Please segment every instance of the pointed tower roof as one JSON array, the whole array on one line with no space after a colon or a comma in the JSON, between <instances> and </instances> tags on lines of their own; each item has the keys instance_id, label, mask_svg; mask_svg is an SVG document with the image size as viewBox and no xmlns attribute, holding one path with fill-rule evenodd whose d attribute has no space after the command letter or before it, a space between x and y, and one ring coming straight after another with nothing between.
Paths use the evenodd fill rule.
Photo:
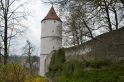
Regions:
<instances>
[{"instance_id":1,"label":"pointed tower roof","mask_svg":"<svg viewBox=\"0 0 124 82\"><path fill-rule=\"evenodd\" d=\"M53 7L53 5L44 19L41 21L48 20L57 20L61 21L61 20L57 15Z\"/></svg>"}]
</instances>

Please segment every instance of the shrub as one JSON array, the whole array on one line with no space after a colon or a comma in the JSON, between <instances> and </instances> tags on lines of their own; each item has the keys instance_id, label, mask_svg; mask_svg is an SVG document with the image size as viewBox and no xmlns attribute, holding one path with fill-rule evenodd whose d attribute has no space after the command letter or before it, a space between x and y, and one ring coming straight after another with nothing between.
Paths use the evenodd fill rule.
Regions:
<instances>
[{"instance_id":1,"label":"shrub","mask_svg":"<svg viewBox=\"0 0 124 82\"><path fill-rule=\"evenodd\" d=\"M30 75L29 71L20 66L21 65L15 64L5 64L7 65L0 64L0 82L46 82L46 79L42 78L44 77Z\"/></svg>"},{"instance_id":2,"label":"shrub","mask_svg":"<svg viewBox=\"0 0 124 82\"><path fill-rule=\"evenodd\" d=\"M55 53L54 53L51 59L51 61L49 67L49 72L45 75L50 78L56 77L55 76L57 73L62 71L62 65L65 61L65 54L64 49L60 49Z\"/></svg>"},{"instance_id":3,"label":"shrub","mask_svg":"<svg viewBox=\"0 0 124 82\"><path fill-rule=\"evenodd\" d=\"M21 67L20 65L16 64L8 64L6 65L1 65L0 68L0 82L24 82L24 81L28 75L28 72Z\"/></svg>"},{"instance_id":4,"label":"shrub","mask_svg":"<svg viewBox=\"0 0 124 82\"><path fill-rule=\"evenodd\" d=\"M92 61L87 61L86 63L86 67L96 68L100 68L104 66L107 66L111 64L111 62L107 60L94 60Z\"/></svg>"},{"instance_id":5,"label":"shrub","mask_svg":"<svg viewBox=\"0 0 124 82\"><path fill-rule=\"evenodd\" d=\"M26 82L47 82L45 78L40 76L32 76L28 77L25 81Z\"/></svg>"}]
</instances>

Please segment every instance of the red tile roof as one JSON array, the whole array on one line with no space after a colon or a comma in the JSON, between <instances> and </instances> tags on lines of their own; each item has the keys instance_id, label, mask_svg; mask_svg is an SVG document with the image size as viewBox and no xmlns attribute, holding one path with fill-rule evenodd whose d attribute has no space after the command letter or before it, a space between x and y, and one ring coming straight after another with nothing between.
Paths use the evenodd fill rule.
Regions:
<instances>
[{"instance_id":1,"label":"red tile roof","mask_svg":"<svg viewBox=\"0 0 124 82\"><path fill-rule=\"evenodd\" d=\"M57 15L53 7L54 6L52 6L47 15L42 21L47 20L57 20L61 21L61 20Z\"/></svg>"}]
</instances>

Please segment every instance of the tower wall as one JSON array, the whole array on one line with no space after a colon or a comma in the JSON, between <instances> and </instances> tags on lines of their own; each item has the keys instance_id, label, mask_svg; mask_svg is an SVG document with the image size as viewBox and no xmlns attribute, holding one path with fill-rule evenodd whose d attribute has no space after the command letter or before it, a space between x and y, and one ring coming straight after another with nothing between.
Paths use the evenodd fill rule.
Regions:
<instances>
[{"instance_id":1,"label":"tower wall","mask_svg":"<svg viewBox=\"0 0 124 82\"><path fill-rule=\"evenodd\" d=\"M43 21L42 21L41 36L41 49L40 64L40 75L44 76L45 74L45 60L47 55L51 53L50 52L54 51L52 50L57 50L61 48L62 46L62 22L57 20L45 20Z\"/></svg>"},{"instance_id":2,"label":"tower wall","mask_svg":"<svg viewBox=\"0 0 124 82\"><path fill-rule=\"evenodd\" d=\"M61 34L62 30L62 23L60 21L54 20L45 20L43 21L42 22L41 37L41 56L42 54L46 55L44 54L49 54L51 51L56 50L60 48L61 48L62 44L61 46L62 42L62 34L61 36L62 32Z\"/></svg>"}]
</instances>

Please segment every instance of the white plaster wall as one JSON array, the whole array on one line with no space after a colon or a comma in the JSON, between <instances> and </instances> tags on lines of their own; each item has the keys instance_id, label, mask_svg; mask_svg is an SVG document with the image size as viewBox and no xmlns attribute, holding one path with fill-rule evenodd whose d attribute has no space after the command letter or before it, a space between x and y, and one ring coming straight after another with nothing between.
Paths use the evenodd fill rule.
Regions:
<instances>
[{"instance_id":1,"label":"white plaster wall","mask_svg":"<svg viewBox=\"0 0 124 82\"><path fill-rule=\"evenodd\" d=\"M62 46L62 22L55 20L44 20L43 22L42 20L41 35L41 49L40 64L40 75L43 76L45 75L45 62L46 56L52 52L53 50L57 50L61 48Z\"/></svg>"},{"instance_id":2,"label":"white plaster wall","mask_svg":"<svg viewBox=\"0 0 124 82\"><path fill-rule=\"evenodd\" d=\"M52 38L45 38L41 40L41 54L48 54L52 51L55 50L59 50L57 49L61 48L62 44L61 46L62 43L61 40L59 40L55 38L56 39Z\"/></svg>"},{"instance_id":3,"label":"white plaster wall","mask_svg":"<svg viewBox=\"0 0 124 82\"><path fill-rule=\"evenodd\" d=\"M51 51L59 49L62 45L62 38L61 40L62 36L62 23L60 21L54 20L46 20L42 21L41 38L41 54L49 54Z\"/></svg>"},{"instance_id":4,"label":"white plaster wall","mask_svg":"<svg viewBox=\"0 0 124 82\"><path fill-rule=\"evenodd\" d=\"M62 22L55 20L45 20L43 21L42 21L41 34L41 39L42 37L51 36L57 36L61 37L62 31Z\"/></svg>"},{"instance_id":5,"label":"white plaster wall","mask_svg":"<svg viewBox=\"0 0 124 82\"><path fill-rule=\"evenodd\" d=\"M45 60L47 55L41 55L40 58L40 70L39 75L44 76L45 76Z\"/></svg>"}]
</instances>

